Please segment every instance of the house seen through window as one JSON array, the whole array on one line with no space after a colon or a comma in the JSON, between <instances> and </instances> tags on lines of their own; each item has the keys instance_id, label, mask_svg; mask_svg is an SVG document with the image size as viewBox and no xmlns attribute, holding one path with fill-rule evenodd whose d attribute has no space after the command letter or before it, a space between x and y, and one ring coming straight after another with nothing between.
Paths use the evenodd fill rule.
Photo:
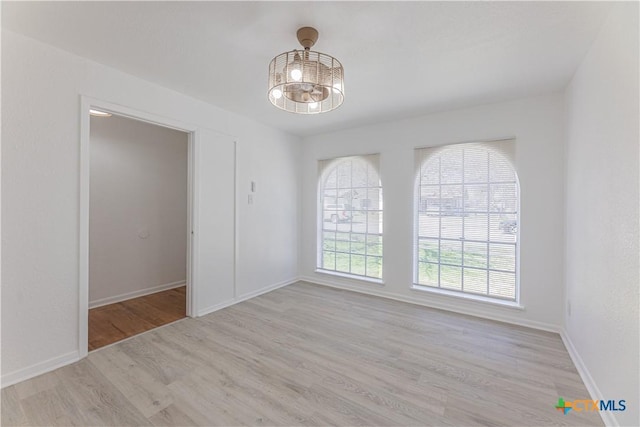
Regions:
<instances>
[{"instance_id":1,"label":"house seen through window","mask_svg":"<svg viewBox=\"0 0 640 427\"><path fill-rule=\"evenodd\" d=\"M318 266L320 270L376 279L382 279L383 232L382 227L383 201L382 188L378 172L378 155L370 155L339 158L320 162L318 229L319 235Z\"/></svg>"},{"instance_id":2,"label":"house seen through window","mask_svg":"<svg viewBox=\"0 0 640 427\"><path fill-rule=\"evenodd\" d=\"M519 194L517 175L506 156L513 150L513 141L500 141L492 143L457 144L439 148L429 148L417 150L418 166L415 191L415 219L416 223L414 280L416 285L430 287L506 300L517 300L518 294L517 280L518 260Z\"/></svg>"}]
</instances>

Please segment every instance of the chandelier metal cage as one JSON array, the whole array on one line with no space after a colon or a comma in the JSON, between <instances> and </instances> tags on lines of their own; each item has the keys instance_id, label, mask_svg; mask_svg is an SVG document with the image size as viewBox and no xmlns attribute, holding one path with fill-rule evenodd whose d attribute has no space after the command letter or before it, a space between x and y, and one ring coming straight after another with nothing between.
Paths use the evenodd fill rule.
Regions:
<instances>
[{"instance_id":1,"label":"chandelier metal cage","mask_svg":"<svg viewBox=\"0 0 640 427\"><path fill-rule=\"evenodd\" d=\"M309 49L317 42L318 32L312 27L302 27L297 32L297 37L304 50L295 50L283 53L273 58L269 66L269 85L268 96L271 103L275 106L283 110L299 114L317 114L330 111L339 107L344 102L344 70L342 65L335 57Z\"/></svg>"}]
</instances>

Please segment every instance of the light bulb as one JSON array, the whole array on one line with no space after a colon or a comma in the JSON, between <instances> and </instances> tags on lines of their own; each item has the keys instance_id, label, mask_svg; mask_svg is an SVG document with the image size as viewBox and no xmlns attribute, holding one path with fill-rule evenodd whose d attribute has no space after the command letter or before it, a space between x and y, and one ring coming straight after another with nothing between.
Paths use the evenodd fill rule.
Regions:
<instances>
[{"instance_id":1,"label":"light bulb","mask_svg":"<svg viewBox=\"0 0 640 427\"><path fill-rule=\"evenodd\" d=\"M282 91L279 89L275 89L272 91L272 95L274 99L280 99L282 96Z\"/></svg>"},{"instance_id":2,"label":"light bulb","mask_svg":"<svg viewBox=\"0 0 640 427\"><path fill-rule=\"evenodd\" d=\"M296 81L300 81L302 77L302 71L298 69L293 69L290 74L292 79Z\"/></svg>"},{"instance_id":3,"label":"light bulb","mask_svg":"<svg viewBox=\"0 0 640 427\"><path fill-rule=\"evenodd\" d=\"M311 102L313 103L309 103L309 107L312 109L314 109L318 107L318 103L316 102Z\"/></svg>"}]
</instances>

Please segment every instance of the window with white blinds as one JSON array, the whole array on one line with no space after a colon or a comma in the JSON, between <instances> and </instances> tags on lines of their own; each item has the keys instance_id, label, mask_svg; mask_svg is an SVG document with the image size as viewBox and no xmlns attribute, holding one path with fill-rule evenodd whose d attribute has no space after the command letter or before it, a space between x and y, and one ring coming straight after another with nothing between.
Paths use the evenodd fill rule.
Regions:
<instances>
[{"instance_id":1,"label":"window with white blinds","mask_svg":"<svg viewBox=\"0 0 640 427\"><path fill-rule=\"evenodd\" d=\"M480 143L459 144L416 150L417 170L415 196L415 284L494 298L514 301L518 299L518 239L519 217L519 187L516 173L512 166L514 140Z\"/></svg>"},{"instance_id":2,"label":"window with white blinds","mask_svg":"<svg viewBox=\"0 0 640 427\"><path fill-rule=\"evenodd\" d=\"M319 161L318 240L318 269L363 277L382 279L382 260L383 248L382 221L383 207L382 190L379 174L379 155L366 155Z\"/></svg>"}]
</instances>

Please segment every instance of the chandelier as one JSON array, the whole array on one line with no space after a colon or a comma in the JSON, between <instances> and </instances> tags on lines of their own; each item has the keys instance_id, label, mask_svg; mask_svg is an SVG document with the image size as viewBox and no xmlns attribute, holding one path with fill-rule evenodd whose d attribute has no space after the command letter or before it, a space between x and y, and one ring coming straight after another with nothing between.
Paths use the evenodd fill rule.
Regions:
<instances>
[{"instance_id":1,"label":"chandelier","mask_svg":"<svg viewBox=\"0 0 640 427\"><path fill-rule=\"evenodd\" d=\"M295 50L278 55L271 62L269 66L269 85L268 96L271 103L275 106L286 111L301 114L316 114L330 111L340 106L344 99L344 73L342 65L337 59L329 55L310 50L317 40L319 31L310 27L302 27L297 32L297 37L304 50Z\"/></svg>"}]
</instances>

